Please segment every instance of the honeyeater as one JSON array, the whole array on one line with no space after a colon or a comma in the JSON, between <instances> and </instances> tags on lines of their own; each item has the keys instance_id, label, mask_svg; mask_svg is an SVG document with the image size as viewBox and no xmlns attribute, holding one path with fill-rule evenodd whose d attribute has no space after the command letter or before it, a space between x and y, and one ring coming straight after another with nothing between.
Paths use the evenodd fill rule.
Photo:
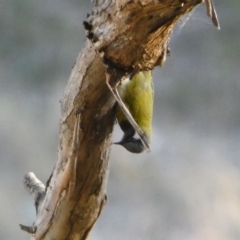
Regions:
<instances>
[{"instance_id":1,"label":"honeyeater","mask_svg":"<svg viewBox=\"0 0 240 240\"><path fill-rule=\"evenodd\" d=\"M148 143L150 142L152 131L153 102L153 87L151 71L141 71L137 73L131 78L126 78L118 88L119 94L123 102L140 128L143 132L146 139ZM135 130L129 122L122 111L118 105L116 116L121 129L124 133L124 135L120 142L114 144L119 144L126 148L129 151L133 153L139 153L144 152L145 148L142 142L139 137L135 137Z\"/></svg>"}]
</instances>

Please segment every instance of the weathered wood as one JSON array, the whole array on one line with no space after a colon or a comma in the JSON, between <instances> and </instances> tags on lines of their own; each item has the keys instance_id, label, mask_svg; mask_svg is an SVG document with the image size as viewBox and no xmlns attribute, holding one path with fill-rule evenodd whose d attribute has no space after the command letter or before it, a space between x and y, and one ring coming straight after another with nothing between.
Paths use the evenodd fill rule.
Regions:
<instances>
[{"instance_id":1,"label":"weathered wood","mask_svg":"<svg viewBox=\"0 0 240 240\"><path fill-rule=\"evenodd\" d=\"M45 207L39 210L35 224L37 226L36 239L85 239L87 232L91 229L97 218L106 200L106 185L108 170L108 164L109 152L111 141L111 135L114 122L113 100L112 96L105 83L105 68L101 60L90 43L88 42L79 57L72 71L71 80L66 89L62 103L62 116L60 126L60 141L58 161L56 165L49 185L44 204ZM80 132L79 147L76 152L72 153L72 146L73 130L76 119L76 111L80 116ZM73 161L77 156L76 181L75 188L71 198L67 197L70 182L74 172L68 169L67 162Z\"/></svg>"},{"instance_id":2,"label":"weathered wood","mask_svg":"<svg viewBox=\"0 0 240 240\"><path fill-rule=\"evenodd\" d=\"M110 68L114 68L129 74L135 71L151 69L158 65L163 65L167 55L170 36L173 28L178 19L202 2L202 0L133 0L100 0L95 3L93 10L84 23L88 39L77 60L72 72L61 103L61 112L58 157L52 176L47 185L45 197L38 210L36 221L30 229L36 230L33 239L38 240L48 240L52 239L63 240L85 240L98 217L106 201L106 189L109 167L109 153L111 146L111 138L115 117L114 105L115 101L106 84L106 65Z\"/></svg>"}]
</instances>

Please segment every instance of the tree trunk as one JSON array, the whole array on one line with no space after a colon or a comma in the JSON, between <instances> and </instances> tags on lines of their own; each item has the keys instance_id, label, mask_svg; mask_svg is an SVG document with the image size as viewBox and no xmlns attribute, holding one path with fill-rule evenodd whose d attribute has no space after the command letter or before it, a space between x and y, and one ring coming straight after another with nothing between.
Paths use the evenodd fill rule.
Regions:
<instances>
[{"instance_id":1,"label":"tree trunk","mask_svg":"<svg viewBox=\"0 0 240 240\"><path fill-rule=\"evenodd\" d=\"M31 233L35 240L48 240L52 239L63 240L85 240L98 217L106 201L106 189L109 167L109 156L113 126L115 121L115 101L106 84L106 73L110 74L112 78L133 73L137 71L153 69L157 65L162 66L168 53L168 44L173 27L179 18L202 2L202 0L133 0L96 0L93 10L84 23L88 39L77 60L73 69L61 103L61 112L58 157L53 173L46 188L38 182L31 173L25 176L26 187L33 195L37 209L37 218L32 227L20 226L25 230Z\"/></svg>"}]
</instances>

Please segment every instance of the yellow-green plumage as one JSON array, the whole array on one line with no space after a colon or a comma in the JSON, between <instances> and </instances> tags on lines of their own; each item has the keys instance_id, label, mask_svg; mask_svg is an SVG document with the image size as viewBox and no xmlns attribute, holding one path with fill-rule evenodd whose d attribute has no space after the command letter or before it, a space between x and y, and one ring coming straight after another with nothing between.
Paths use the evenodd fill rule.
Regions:
<instances>
[{"instance_id":1,"label":"yellow-green plumage","mask_svg":"<svg viewBox=\"0 0 240 240\"><path fill-rule=\"evenodd\" d=\"M153 91L151 71L143 71L134 75L130 80L126 79L121 85L118 90L121 98L124 103L130 112L132 116L140 128L145 134L149 142L151 138L152 128L153 102ZM117 119L122 130L126 133L126 129L124 123L129 123L122 111L118 106L117 111Z\"/></svg>"}]
</instances>

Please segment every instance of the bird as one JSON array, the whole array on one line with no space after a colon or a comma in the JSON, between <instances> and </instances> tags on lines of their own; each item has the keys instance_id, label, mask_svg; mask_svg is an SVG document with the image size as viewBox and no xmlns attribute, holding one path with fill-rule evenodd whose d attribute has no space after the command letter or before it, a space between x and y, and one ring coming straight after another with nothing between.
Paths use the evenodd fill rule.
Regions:
<instances>
[{"instance_id":1,"label":"bird","mask_svg":"<svg viewBox=\"0 0 240 240\"><path fill-rule=\"evenodd\" d=\"M136 131L135 129L128 120L122 110L119 106L117 106L116 115L118 123L124 134L121 141L114 143L122 146L129 151L133 153L141 153L146 150L146 143L144 146L143 141L149 143L150 143L152 132L153 103L153 92L152 73L150 69L146 71L141 71L135 74L131 77L124 80L118 87L118 91L121 98L126 107L141 130L142 130L143 134L141 138L135 137Z\"/></svg>"}]
</instances>

